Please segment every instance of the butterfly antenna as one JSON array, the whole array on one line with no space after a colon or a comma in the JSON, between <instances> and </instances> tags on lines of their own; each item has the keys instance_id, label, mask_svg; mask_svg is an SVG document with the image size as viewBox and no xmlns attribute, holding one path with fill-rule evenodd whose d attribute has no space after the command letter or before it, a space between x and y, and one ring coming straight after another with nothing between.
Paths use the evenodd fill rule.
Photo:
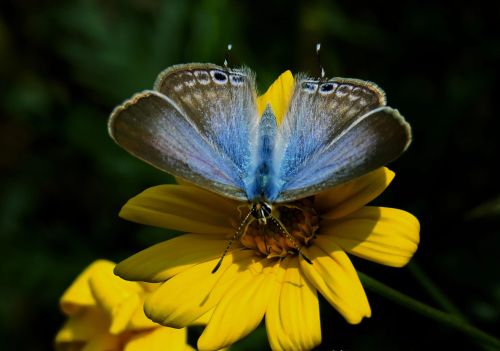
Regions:
<instances>
[{"instance_id":1,"label":"butterfly antenna","mask_svg":"<svg viewBox=\"0 0 500 351\"><path fill-rule=\"evenodd\" d=\"M321 63L320 53L321 47L321 43L317 43L316 46L316 54L318 65L320 69L320 75L322 79L325 77L325 71Z\"/></svg>"},{"instance_id":2,"label":"butterfly antenna","mask_svg":"<svg viewBox=\"0 0 500 351\"><path fill-rule=\"evenodd\" d=\"M312 261L302 252L302 248L301 247L297 241L288 231L284 225L279 219L272 216L269 218L274 221L278 226L281 230L285 236L295 247L298 251L299 253L304 259L307 263L312 264Z\"/></svg>"},{"instance_id":3,"label":"butterfly antenna","mask_svg":"<svg viewBox=\"0 0 500 351\"><path fill-rule=\"evenodd\" d=\"M224 65L227 69L228 68L229 62L230 51L232 50L232 44L230 43L228 43L227 48L226 55L225 53Z\"/></svg>"},{"instance_id":4,"label":"butterfly antenna","mask_svg":"<svg viewBox=\"0 0 500 351\"><path fill-rule=\"evenodd\" d=\"M241 237L241 233L243 228L245 227L252 212L252 210L251 209L240 224L232 238L229 241L220 258L218 262L214 268L211 273L216 273L217 271L220 267L224 258L227 253L235 240Z\"/></svg>"}]
</instances>

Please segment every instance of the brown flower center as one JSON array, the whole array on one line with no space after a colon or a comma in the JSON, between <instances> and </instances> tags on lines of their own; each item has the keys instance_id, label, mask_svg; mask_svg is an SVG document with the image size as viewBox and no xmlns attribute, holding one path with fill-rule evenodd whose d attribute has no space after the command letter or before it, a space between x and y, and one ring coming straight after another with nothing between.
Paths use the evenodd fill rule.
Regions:
<instances>
[{"instance_id":1,"label":"brown flower center","mask_svg":"<svg viewBox=\"0 0 500 351\"><path fill-rule=\"evenodd\" d=\"M319 217L313 206L313 199L312 197L285 204L275 204L270 218L263 224L254 219L247 227L240 241L245 247L259 252L269 258L276 257L284 257L289 254L296 255L300 247L309 246L318 228Z\"/></svg>"}]
</instances>

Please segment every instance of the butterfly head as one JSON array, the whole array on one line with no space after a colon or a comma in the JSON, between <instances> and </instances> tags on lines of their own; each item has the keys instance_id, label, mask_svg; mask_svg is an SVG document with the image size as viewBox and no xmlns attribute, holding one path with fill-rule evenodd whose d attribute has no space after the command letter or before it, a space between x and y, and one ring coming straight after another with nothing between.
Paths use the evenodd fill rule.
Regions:
<instances>
[{"instance_id":1,"label":"butterfly head","mask_svg":"<svg viewBox=\"0 0 500 351\"><path fill-rule=\"evenodd\" d=\"M272 215L273 208L271 204L267 202L262 201L258 201L260 202L253 203L251 209L251 215L257 220L259 224L263 225L267 224L267 219L271 217Z\"/></svg>"}]
</instances>

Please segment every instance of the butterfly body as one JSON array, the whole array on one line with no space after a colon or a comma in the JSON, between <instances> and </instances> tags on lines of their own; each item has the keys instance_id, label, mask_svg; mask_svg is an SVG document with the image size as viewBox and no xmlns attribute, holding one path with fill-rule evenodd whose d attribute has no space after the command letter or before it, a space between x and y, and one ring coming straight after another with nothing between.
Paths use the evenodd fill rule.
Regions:
<instances>
[{"instance_id":1,"label":"butterfly body","mask_svg":"<svg viewBox=\"0 0 500 351\"><path fill-rule=\"evenodd\" d=\"M271 208L272 204L293 201L346 182L384 165L396 158L407 148L411 139L410 127L397 111L385 105L385 94L375 84L353 79L336 78L329 80L316 80L300 75L296 76L290 103L279 122L271 104L267 105L261 114L258 110L254 75L247 69L232 69L211 64L185 64L171 67L159 75L153 90L139 93L114 110L109 121L109 132L116 142L132 154L162 170L226 197L259 205L259 218L266 218L264 208Z\"/></svg>"},{"instance_id":2,"label":"butterfly body","mask_svg":"<svg viewBox=\"0 0 500 351\"><path fill-rule=\"evenodd\" d=\"M275 200L275 195L278 190L278 185L276 182L276 174L274 162L274 157L275 143L277 131L277 125L276 118L270 106L267 106L260 120L258 127L256 151L254 158L250 164L250 168L246 180L245 185L246 195L249 201L256 203L263 201L271 202Z\"/></svg>"}]
</instances>

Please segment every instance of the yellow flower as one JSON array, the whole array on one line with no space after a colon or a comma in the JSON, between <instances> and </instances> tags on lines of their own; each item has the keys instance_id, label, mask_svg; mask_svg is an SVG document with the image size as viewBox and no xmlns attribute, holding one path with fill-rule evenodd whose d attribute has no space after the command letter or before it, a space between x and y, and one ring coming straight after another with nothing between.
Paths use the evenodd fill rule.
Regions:
<instances>
[{"instance_id":1,"label":"yellow flower","mask_svg":"<svg viewBox=\"0 0 500 351\"><path fill-rule=\"evenodd\" d=\"M188 233L145 249L118 264L115 269L116 275L128 280L163 284L146 298L144 308L148 317L161 324L177 328L187 327L200 317L210 315L207 326L198 341L199 350L215 350L232 344L252 331L264 317L270 344L273 350L296 350L311 349L322 342L317 291L351 324L359 323L363 317L370 317L371 311L363 288L347 253L390 266L401 267L408 262L416 250L419 240L419 222L414 216L402 210L365 205L384 191L395 176L388 168L381 168L348 183L302 200L286 204L275 204L281 220L295 240L295 245L274 225L261 226L255 221L246 229L246 233L230 250L216 273L210 273L219 260L222 251L243 218L237 207L243 204L187 184L155 186L131 199L122 209L120 216L135 222L182 231ZM294 81L291 73L286 71L257 102L261 112L269 103L280 121L288 106ZM302 253L310 259L310 264L294 250L297 243L302 244Z\"/></svg>"},{"instance_id":2,"label":"yellow flower","mask_svg":"<svg viewBox=\"0 0 500 351\"><path fill-rule=\"evenodd\" d=\"M68 316L68 320L57 334L55 342L56 350L61 351L130 351L193 350L187 343L187 329L177 329L160 326L145 317L143 310L144 299L158 284L137 283L124 281L113 274L114 263L103 260L97 260L85 269L63 295L60 301L60 306L63 312Z\"/></svg>"}]
</instances>

